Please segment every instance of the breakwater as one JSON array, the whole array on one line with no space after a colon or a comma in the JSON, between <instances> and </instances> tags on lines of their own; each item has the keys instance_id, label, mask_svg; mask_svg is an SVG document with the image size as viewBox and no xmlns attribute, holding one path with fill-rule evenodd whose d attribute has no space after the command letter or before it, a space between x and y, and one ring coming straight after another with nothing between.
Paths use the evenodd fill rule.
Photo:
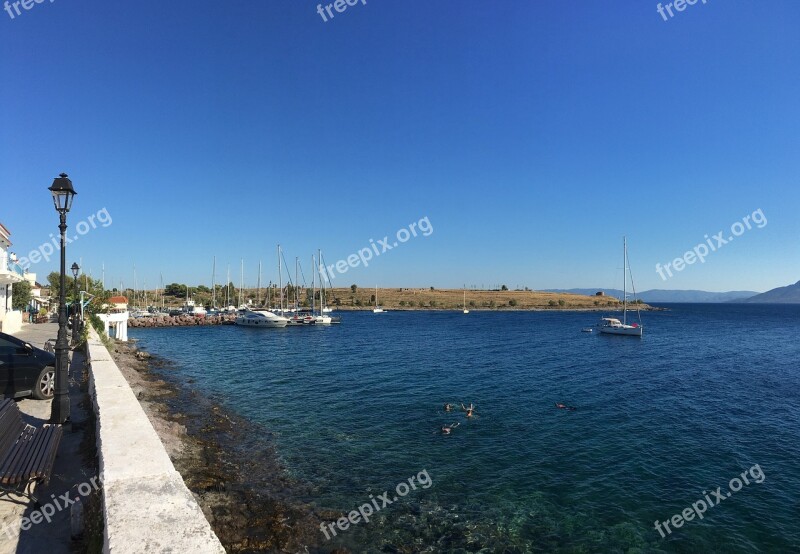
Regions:
<instances>
[{"instance_id":1,"label":"breakwater","mask_svg":"<svg viewBox=\"0 0 800 554\"><path fill-rule=\"evenodd\" d=\"M133 318L128 318L128 328L145 328L162 327L185 326L212 325L233 325L236 318L236 314L224 314L226 315L199 317L185 315L177 316L168 316Z\"/></svg>"}]
</instances>

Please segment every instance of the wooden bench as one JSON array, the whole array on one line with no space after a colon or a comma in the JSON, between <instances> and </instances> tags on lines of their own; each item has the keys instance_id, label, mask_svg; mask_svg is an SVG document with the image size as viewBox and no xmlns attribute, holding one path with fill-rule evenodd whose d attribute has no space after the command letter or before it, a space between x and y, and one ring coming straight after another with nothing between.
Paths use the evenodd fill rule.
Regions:
<instances>
[{"instance_id":1,"label":"wooden bench","mask_svg":"<svg viewBox=\"0 0 800 554\"><path fill-rule=\"evenodd\" d=\"M6 399L0 402L0 488L3 494L15 494L30 498L39 508L39 501L32 493L33 486L38 483L46 486L50 478L63 431L61 426L46 424L39 428L24 423L17 405L13 399Z\"/></svg>"}]
</instances>

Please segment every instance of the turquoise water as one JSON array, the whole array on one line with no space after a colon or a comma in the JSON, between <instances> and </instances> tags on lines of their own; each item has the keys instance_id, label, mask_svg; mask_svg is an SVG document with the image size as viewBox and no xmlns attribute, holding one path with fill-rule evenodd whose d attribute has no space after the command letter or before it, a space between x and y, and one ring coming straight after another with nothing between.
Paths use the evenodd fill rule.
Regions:
<instances>
[{"instance_id":1,"label":"turquoise water","mask_svg":"<svg viewBox=\"0 0 800 554\"><path fill-rule=\"evenodd\" d=\"M387 490L393 499L396 485L425 470L433 485L416 490L328 542L320 531L322 547L346 546L356 551L583 552L776 552L800 550L800 370L800 306L672 305L670 311L644 313L644 339L580 333L599 316L585 313L523 312L437 312L343 313L343 325L275 330L225 326L130 330L141 346L178 364L170 374L268 430L287 473L311 487L310 502L347 513ZM726 492L730 480L758 463L764 482L750 484L662 539L653 522L668 520L719 486ZM462 412L444 414L442 404L461 401L476 404L476 417L468 421ZM440 425L460 422L450 436L440 434ZM553 407L561 401L579 408L570 412Z\"/></svg>"}]
</instances>

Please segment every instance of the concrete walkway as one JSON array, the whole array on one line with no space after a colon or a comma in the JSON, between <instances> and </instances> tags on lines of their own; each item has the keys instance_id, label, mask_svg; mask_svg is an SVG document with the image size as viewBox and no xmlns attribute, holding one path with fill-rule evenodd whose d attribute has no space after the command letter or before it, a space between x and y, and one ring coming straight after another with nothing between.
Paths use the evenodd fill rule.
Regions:
<instances>
[{"instance_id":1,"label":"concrete walkway","mask_svg":"<svg viewBox=\"0 0 800 554\"><path fill-rule=\"evenodd\" d=\"M0 554L36 554L44 552L51 554L67 554L73 552L74 544L70 536L70 509L58 510L48 523L43 521L24 531L20 529L23 518L31 516L33 512L32 503L26 498L13 495L5 495L0 498ZM70 492L74 486L88 481L97 474L95 469L82 462L81 444L88 419L88 412L81 405L86 393L80 390L80 382L85 359L81 353L76 352L70 365L70 389L71 423L65 427L49 486L34 490L43 505L52 502L51 495L59 496ZM38 427L49 420L52 401L40 401L28 398L17 401L25 422ZM47 339L56 338L58 327L56 323L25 325L15 336L41 349ZM73 491L69 496L76 497Z\"/></svg>"}]
</instances>

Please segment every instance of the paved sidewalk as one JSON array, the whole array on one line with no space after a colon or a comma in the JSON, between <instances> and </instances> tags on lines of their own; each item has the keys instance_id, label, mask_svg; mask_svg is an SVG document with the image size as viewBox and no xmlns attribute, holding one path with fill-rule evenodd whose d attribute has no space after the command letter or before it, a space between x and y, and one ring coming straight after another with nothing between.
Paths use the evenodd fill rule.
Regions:
<instances>
[{"instance_id":1,"label":"paved sidewalk","mask_svg":"<svg viewBox=\"0 0 800 554\"><path fill-rule=\"evenodd\" d=\"M81 445L88 418L87 406L81 405L86 395L80 389L80 382L85 360L81 352L71 353L70 384L71 423L65 427L51 481L47 487L36 489L34 493L44 505L52 501L51 495L59 496L69 492L71 497L77 496L72 488L80 483L87 482L96 475L96 470L83 464ZM70 512L69 508L57 512L50 523L42 522L15 536L19 530L23 517L29 517L33 511L32 503L25 497L0 495L0 554L67 554L73 552L73 542L70 536ZM38 427L49 420L52 401L39 401L28 398L17 401L25 422ZM41 348L47 339L56 339L58 327L56 323L25 325L15 336Z\"/></svg>"}]
</instances>

